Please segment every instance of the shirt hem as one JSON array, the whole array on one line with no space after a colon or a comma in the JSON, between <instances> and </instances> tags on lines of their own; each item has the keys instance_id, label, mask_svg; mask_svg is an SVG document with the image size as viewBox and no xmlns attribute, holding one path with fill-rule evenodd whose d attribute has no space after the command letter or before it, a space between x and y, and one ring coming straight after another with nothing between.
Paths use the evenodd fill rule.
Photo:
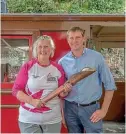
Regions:
<instances>
[{"instance_id":1,"label":"shirt hem","mask_svg":"<svg viewBox=\"0 0 126 134\"><path fill-rule=\"evenodd\" d=\"M54 124L59 123L63 120L61 119L57 119L57 120L44 123L34 122L30 121L32 122L28 121L23 121L18 119L19 122L26 123L36 124L41 125Z\"/></svg>"}]
</instances>

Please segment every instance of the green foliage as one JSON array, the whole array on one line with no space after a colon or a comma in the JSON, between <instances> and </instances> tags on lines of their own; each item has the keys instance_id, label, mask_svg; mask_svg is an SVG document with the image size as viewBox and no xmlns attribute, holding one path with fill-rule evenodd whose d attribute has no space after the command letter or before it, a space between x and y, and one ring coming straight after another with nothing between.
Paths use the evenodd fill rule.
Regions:
<instances>
[{"instance_id":1,"label":"green foliage","mask_svg":"<svg viewBox=\"0 0 126 134\"><path fill-rule=\"evenodd\" d=\"M89 4L88 8L89 6L88 10L89 8L88 12L90 13L94 12L92 13L123 13L124 12L124 8L125 2L124 0L89 0L88 3Z\"/></svg>"},{"instance_id":2,"label":"green foliage","mask_svg":"<svg viewBox=\"0 0 126 134\"><path fill-rule=\"evenodd\" d=\"M10 13L77 13L81 14L86 13L120 13L124 13L124 9L125 1L123 0L7 0L7 6Z\"/></svg>"},{"instance_id":3,"label":"green foliage","mask_svg":"<svg viewBox=\"0 0 126 134\"><path fill-rule=\"evenodd\" d=\"M68 0L63 0L63 2L57 4L60 4L57 6L58 8L57 12L64 13L83 13L87 12L88 6L87 8L87 3L83 4L83 7L81 7L79 2L77 1L79 0L72 0L68 2Z\"/></svg>"},{"instance_id":4,"label":"green foliage","mask_svg":"<svg viewBox=\"0 0 126 134\"><path fill-rule=\"evenodd\" d=\"M68 10L69 13L86 13L88 9L88 3L87 2L83 3L80 1L77 0L73 1L73 2L70 6L70 8Z\"/></svg>"},{"instance_id":5,"label":"green foliage","mask_svg":"<svg viewBox=\"0 0 126 134\"><path fill-rule=\"evenodd\" d=\"M8 0L7 3L7 5L9 12L14 13L53 13L56 9L56 8L55 4L53 0Z\"/></svg>"}]
</instances>

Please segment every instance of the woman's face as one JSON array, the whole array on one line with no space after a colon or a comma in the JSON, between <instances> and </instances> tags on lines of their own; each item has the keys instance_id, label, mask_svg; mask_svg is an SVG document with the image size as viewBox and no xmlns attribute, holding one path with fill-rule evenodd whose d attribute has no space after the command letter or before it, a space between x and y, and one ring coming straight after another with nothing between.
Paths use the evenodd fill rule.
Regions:
<instances>
[{"instance_id":1,"label":"woman's face","mask_svg":"<svg viewBox=\"0 0 126 134\"><path fill-rule=\"evenodd\" d=\"M52 48L49 40L40 40L38 43L37 49L37 53L38 57L47 58L49 58L53 50Z\"/></svg>"}]
</instances>

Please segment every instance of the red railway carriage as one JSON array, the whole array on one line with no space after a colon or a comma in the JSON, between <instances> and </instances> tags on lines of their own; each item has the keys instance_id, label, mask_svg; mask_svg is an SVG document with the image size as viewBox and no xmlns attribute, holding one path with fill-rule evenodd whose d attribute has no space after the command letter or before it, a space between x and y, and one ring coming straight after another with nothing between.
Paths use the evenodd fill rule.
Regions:
<instances>
[{"instance_id":1,"label":"red railway carriage","mask_svg":"<svg viewBox=\"0 0 126 134\"><path fill-rule=\"evenodd\" d=\"M70 50L69 46L66 40L66 32L70 27L75 26L79 26L86 30L87 47L94 48L98 51L102 52L102 50L109 51L113 51L117 53L117 55L124 52L125 30L124 31L125 26L124 25L125 19L124 15L67 15L59 14L61 15L52 14L54 15L48 14L1 14L1 35L2 33L1 40L1 133L19 133L18 122L18 112L19 102L16 98L11 95L11 90L13 83L21 65L28 60L32 58L32 45L34 41L38 36L43 35L50 35L53 39L56 45L56 51L54 56L52 60L57 61ZM116 121L120 121L124 118L125 92L124 94L125 86L124 88L125 83L124 76L124 68L121 68L120 75L113 72L115 76L116 84L118 89L115 93L110 107L108 112L104 120ZM118 69L119 63L122 67L123 63L124 57L121 55L118 63L113 60L115 57L113 52L112 59L110 59L105 55L106 60L112 69ZM67 132L67 131L63 126L60 133ZM101 103L103 99L102 97Z\"/></svg>"}]
</instances>

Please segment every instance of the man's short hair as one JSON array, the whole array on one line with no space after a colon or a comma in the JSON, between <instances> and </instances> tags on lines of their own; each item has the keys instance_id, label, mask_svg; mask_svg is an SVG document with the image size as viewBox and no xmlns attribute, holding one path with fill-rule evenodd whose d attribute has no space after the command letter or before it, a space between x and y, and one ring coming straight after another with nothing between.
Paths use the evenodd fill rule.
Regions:
<instances>
[{"instance_id":1,"label":"man's short hair","mask_svg":"<svg viewBox=\"0 0 126 134\"><path fill-rule=\"evenodd\" d=\"M85 34L85 30L81 29L83 28L77 27L74 27L70 28L67 32L67 37L69 34L69 32L73 32L80 31L80 33L81 31L83 38Z\"/></svg>"}]
</instances>

